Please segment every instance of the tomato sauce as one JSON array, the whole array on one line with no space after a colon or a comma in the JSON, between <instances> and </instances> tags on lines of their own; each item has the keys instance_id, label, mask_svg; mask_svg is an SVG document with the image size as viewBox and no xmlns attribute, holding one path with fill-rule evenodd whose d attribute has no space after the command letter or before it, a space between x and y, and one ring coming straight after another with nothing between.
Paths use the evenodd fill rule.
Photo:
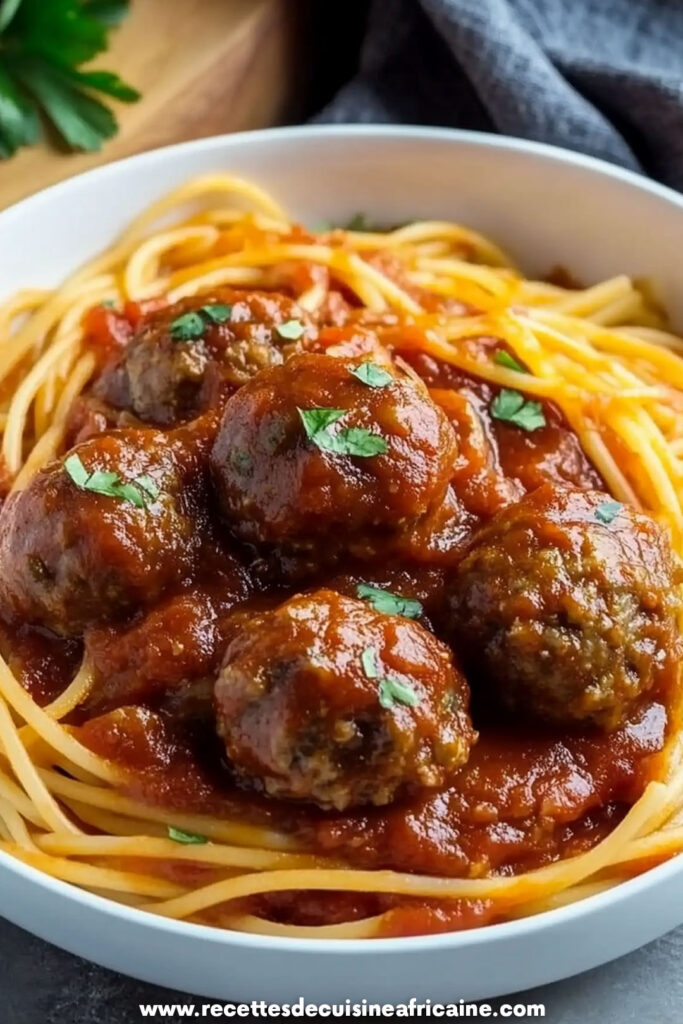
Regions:
<instances>
[{"instance_id":1,"label":"tomato sauce","mask_svg":"<svg viewBox=\"0 0 683 1024\"><path fill-rule=\"evenodd\" d=\"M529 433L490 415L496 387L401 344L389 329L388 343L420 376L456 430L459 442L450 488L443 504L396 548L377 543L375 559L316 565L309 551L302 557L277 549L258 554L250 544L234 542L224 549L214 509L198 572L147 613L85 632L101 678L98 690L68 720L84 745L126 769L125 792L138 801L170 810L216 815L286 831L306 849L344 860L354 866L467 878L520 873L587 849L603 839L642 792L668 736L669 720L663 697L642 700L620 727L607 736L589 728L560 730L503 719L475 706L479 738L466 764L441 787L402 796L390 805L337 812L268 798L250 791L233 776L215 727L212 684L230 629L231 611L268 607L297 591L319 583L349 595L360 580L419 599L423 605L422 623L438 633L447 573L477 527L546 480L582 488L605 488L558 408L544 402L545 425ZM383 913L382 935L412 935L482 925L498 918L490 901L422 901L354 894L286 893L252 900L246 909L297 924L335 923ZM59 694L73 677L82 655L82 640L59 639L46 630L3 627L0 639L20 680L42 706ZM85 321L88 341L102 368L113 364L149 310L129 304L122 313L98 306ZM72 410L71 441L111 428L109 415L87 396ZM366 343L362 324L328 329L322 348L349 345L351 351ZM167 878L197 882L211 875L185 865L167 870ZM495 339L478 339L478 352L491 353L501 344ZM231 599L222 603L215 595L228 587ZM343 299L339 307L340 321L350 313ZM311 288L319 281L312 272L304 281Z\"/></svg>"}]
</instances>

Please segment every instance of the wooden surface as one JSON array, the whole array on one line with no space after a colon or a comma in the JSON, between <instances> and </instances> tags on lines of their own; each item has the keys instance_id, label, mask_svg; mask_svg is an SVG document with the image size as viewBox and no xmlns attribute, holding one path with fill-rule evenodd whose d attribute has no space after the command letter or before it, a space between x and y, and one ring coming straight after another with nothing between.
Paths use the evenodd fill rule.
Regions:
<instances>
[{"instance_id":1,"label":"wooden surface","mask_svg":"<svg viewBox=\"0 0 683 1024\"><path fill-rule=\"evenodd\" d=\"M111 33L112 48L92 65L113 69L143 93L143 99L134 105L111 103L121 127L120 133L96 154L67 153L59 150L52 137L0 164L0 209L52 183L97 165L150 148L197 137L275 124L296 113L296 103L306 74L299 55L305 5L296 0L133 0L131 13L121 27Z\"/></svg>"}]
</instances>

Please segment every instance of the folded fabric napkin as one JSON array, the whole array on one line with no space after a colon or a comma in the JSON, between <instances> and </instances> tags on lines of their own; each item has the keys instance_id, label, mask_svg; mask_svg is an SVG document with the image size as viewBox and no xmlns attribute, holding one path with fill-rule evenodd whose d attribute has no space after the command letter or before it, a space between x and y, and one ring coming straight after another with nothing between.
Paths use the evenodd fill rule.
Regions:
<instances>
[{"instance_id":1,"label":"folded fabric napkin","mask_svg":"<svg viewBox=\"0 0 683 1024\"><path fill-rule=\"evenodd\" d=\"M324 122L396 122L439 125L493 131L568 147L647 173L683 191L683 0L373 0L358 74L315 119Z\"/></svg>"}]
</instances>

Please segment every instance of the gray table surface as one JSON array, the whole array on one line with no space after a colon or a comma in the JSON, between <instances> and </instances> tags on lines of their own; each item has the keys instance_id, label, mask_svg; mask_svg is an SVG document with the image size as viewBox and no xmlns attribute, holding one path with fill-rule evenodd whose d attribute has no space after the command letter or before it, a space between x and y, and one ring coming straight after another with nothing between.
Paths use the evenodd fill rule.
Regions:
<instances>
[{"instance_id":1,"label":"gray table surface","mask_svg":"<svg viewBox=\"0 0 683 1024\"><path fill-rule=\"evenodd\" d=\"M0 920L0 1019L3 1024L137 1024L142 1019L137 1005L142 1002L202 1002L188 996L125 978L67 954ZM546 1020L554 1024L679 1024L683 1019L683 931L682 927L635 953L578 977L516 995L513 1001L545 1002Z\"/></svg>"}]
</instances>

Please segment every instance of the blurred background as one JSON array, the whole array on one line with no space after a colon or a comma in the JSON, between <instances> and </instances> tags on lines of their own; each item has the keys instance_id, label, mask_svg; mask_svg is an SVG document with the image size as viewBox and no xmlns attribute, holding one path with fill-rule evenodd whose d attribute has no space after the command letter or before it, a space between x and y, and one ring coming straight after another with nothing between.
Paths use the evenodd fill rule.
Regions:
<instances>
[{"instance_id":1,"label":"blurred background","mask_svg":"<svg viewBox=\"0 0 683 1024\"><path fill-rule=\"evenodd\" d=\"M304 121L315 114L355 70L368 7L366 0L344 0L340 4L321 0L131 0L128 13L109 35L109 49L86 67L111 69L143 95L138 103L112 103L120 131L97 152L70 152L49 128L41 142L25 147L0 163L0 209L52 183L100 164L154 147L215 134ZM39 0L48 7L53 0Z\"/></svg>"}]
</instances>

